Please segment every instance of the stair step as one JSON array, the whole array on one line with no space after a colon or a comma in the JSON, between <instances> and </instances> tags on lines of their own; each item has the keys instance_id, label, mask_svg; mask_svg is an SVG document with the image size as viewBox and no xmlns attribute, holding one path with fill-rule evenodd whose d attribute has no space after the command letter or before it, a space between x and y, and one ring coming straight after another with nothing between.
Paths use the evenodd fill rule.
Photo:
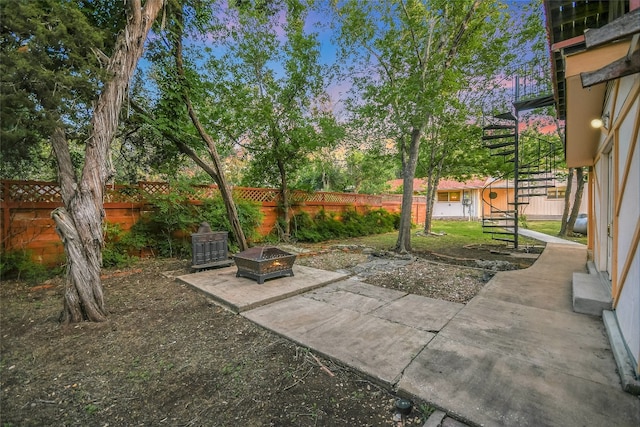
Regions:
<instances>
[{"instance_id":1,"label":"stair step","mask_svg":"<svg viewBox=\"0 0 640 427\"><path fill-rule=\"evenodd\" d=\"M529 185L527 186L518 186L518 189L521 190L543 189L545 189L555 187L552 185Z\"/></svg>"},{"instance_id":2,"label":"stair step","mask_svg":"<svg viewBox=\"0 0 640 427\"><path fill-rule=\"evenodd\" d=\"M515 116L510 112L507 112L505 113L500 114L493 116L498 119L510 120L515 122L517 120Z\"/></svg>"},{"instance_id":3,"label":"stair step","mask_svg":"<svg viewBox=\"0 0 640 427\"><path fill-rule=\"evenodd\" d=\"M515 244L515 239L498 238L493 238L493 240L499 241L503 241Z\"/></svg>"},{"instance_id":4,"label":"stair step","mask_svg":"<svg viewBox=\"0 0 640 427\"><path fill-rule=\"evenodd\" d=\"M482 136L482 140L494 140L498 139L511 138L515 139L515 133L511 133L509 134L502 134L488 135L484 135Z\"/></svg>"},{"instance_id":5,"label":"stair step","mask_svg":"<svg viewBox=\"0 0 640 427\"><path fill-rule=\"evenodd\" d=\"M494 153L490 153L490 156L505 156L510 155L515 153L515 150L508 150L510 151L505 151Z\"/></svg>"},{"instance_id":6,"label":"stair step","mask_svg":"<svg viewBox=\"0 0 640 427\"><path fill-rule=\"evenodd\" d=\"M525 194L520 194L518 195L518 199L522 198L527 199L527 198L536 197L547 196L547 194L545 193L527 193ZM519 200L518 200L519 204L526 204Z\"/></svg>"},{"instance_id":7,"label":"stair step","mask_svg":"<svg viewBox=\"0 0 640 427\"><path fill-rule=\"evenodd\" d=\"M494 149L510 146L514 146L514 142L501 142L503 143L489 144L485 144L485 148Z\"/></svg>"},{"instance_id":8,"label":"stair step","mask_svg":"<svg viewBox=\"0 0 640 427\"><path fill-rule=\"evenodd\" d=\"M510 227L514 224L482 224L482 228L490 229L495 228L501 228ZM497 233L497 231L489 231L489 233Z\"/></svg>"},{"instance_id":9,"label":"stair step","mask_svg":"<svg viewBox=\"0 0 640 427\"><path fill-rule=\"evenodd\" d=\"M510 235L512 236L516 234L513 232L505 231L501 232L495 231L488 231L487 234L498 235Z\"/></svg>"},{"instance_id":10,"label":"stair step","mask_svg":"<svg viewBox=\"0 0 640 427\"><path fill-rule=\"evenodd\" d=\"M521 182L541 182L553 180L553 178L549 177L537 177L533 178L527 177L529 178L519 178L518 181Z\"/></svg>"},{"instance_id":11,"label":"stair step","mask_svg":"<svg viewBox=\"0 0 640 427\"><path fill-rule=\"evenodd\" d=\"M514 129L515 131L515 126L511 125L491 124L493 125L488 125L483 127L484 130L489 130L508 129Z\"/></svg>"},{"instance_id":12,"label":"stair step","mask_svg":"<svg viewBox=\"0 0 640 427\"><path fill-rule=\"evenodd\" d=\"M598 316L602 316L603 310L611 310L612 304L612 300L609 292L602 284L599 276L591 274L578 272L574 272L572 279L573 307L574 311L580 313Z\"/></svg>"},{"instance_id":13,"label":"stair step","mask_svg":"<svg viewBox=\"0 0 640 427\"><path fill-rule=\"evenodd\" d=\"M529 168L524 166L520 166L519 169L519 173L521 174L534 175L545 174L549 174L552 172L549 170L540 170L536 168Z\"/></svg>"},{"instance_id":14,"label":"stair step","mask_svg":"<svg viewBox=\"0 0 640 427\"><path fill-rule=\"evenodd\" d=\"M531 202L520 201L516 202L509 202L506 204L511 205L529 205L530 203Z\"/></svg>"}]
</instances>

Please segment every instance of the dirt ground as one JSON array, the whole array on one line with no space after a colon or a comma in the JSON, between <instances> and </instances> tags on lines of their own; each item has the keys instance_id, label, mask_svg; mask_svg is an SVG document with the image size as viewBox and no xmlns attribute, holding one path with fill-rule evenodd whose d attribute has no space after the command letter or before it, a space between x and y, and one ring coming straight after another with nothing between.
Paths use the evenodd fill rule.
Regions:
<instances>
[{"instance_id":1,"label":"dirt ground","mask_svg":"<svg viewBox=\"0 0 640 427\"><path fill-rule=\"evenodd\" d=\"M189 261L150 259L123 270L105 270L103 284L110 315L107 323L60 326L58 319L62 304L62 282L58 278L35 287L19 281L5 281L0 286L1 321L0 362L0 425L5 426L110 426L133 425L208 426L420 426L433 409L423 402L415 402L411 415L398 422L394 407L397 396L340 365L316 355L216 305L201 294L174 281L173 276L189 272ZM372 275L366 279L367 283L464 303L474 296L492 275L491 271L463 266L475 258L487 259L488 248L469 248L441 256L424 254L405 267ZM298 263L328 270L347 269L381 254L367 254L358 249L326 248L318 254L298 257ZM518 268L534 262L533 258L517 261ZM496 259L515 260L505 254L490 254Z\"/></svg>"}]
</instances>

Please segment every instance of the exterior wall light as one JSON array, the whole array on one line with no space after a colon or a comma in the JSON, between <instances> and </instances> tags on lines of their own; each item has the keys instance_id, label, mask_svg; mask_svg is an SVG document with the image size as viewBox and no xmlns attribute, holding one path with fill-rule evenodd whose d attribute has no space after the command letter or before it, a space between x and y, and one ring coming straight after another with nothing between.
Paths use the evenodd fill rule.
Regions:
<instances>
[{"instance_id":1,"label":"exterior wall light","mask_svg":"<svg viewBox=\"0 0 640 427\"><path fill-rule=\"evenodd\" d=\"M593 119L590 123L592 127L596 129L609 126L608 125L609 113L605 113L601 118L597 118Z\"/></svg>"}]
</instances>

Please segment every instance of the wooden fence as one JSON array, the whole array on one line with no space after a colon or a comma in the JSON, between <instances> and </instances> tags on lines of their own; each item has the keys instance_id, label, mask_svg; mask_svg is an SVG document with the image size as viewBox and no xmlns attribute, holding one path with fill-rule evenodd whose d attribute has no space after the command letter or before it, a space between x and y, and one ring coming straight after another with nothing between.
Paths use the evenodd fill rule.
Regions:
<instances>
[{"instance_id":1,"label":"wooden fence","mask_svg":"<svg viewBox=\"0 0 640 427\"><path fill-rule=\"evenodd\" d=\"M32 253L35 261L46 264L58 263L63 258L63 249L61 241L55 231L55 224L50 215L55 208L62 206L60 189L57 183L47 182L1 180L0 185L0 211L1 247L3 251L28 250ZM400 212L402 195L368 195L347 193L292 191L291 198L294 212L306 212L313 216L321 210L339 215L349 209L356 209L360 214L371 208L381 208L391 212ZM110 185L106 188L104 205L107 223L119 224L123 230L127 230L146 212L154 208L147 203L149 195L169 193L170 187L168 183L156 182L140 182L136 185ZM263 221L258 230L260 235L264 236L270 233L276 225L280 195L278 189L234 187L234 198L252 201L260 204L263 215ZM412 217L413 223L424 224L426 208L424 199L420 197L421 201L414 199ZM195 191L197 199L212 197L218 193L216 186L196 186Z\"/></svg>"}]
</instances>

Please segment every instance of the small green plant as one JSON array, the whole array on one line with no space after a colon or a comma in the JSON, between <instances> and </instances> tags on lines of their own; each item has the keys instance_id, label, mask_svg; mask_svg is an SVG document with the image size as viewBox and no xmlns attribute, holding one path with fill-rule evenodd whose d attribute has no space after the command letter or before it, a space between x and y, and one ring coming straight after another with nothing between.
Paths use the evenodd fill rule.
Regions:
<instances>
[{"instance_id":1,"label":"small green plant","mask_svg":"<svg viewBox=\"0 0 640 427\"><path fill-rule=\"evenodd\" d=\"M422 422L426 422L432 413L436 411L436 408L428 404L423 403L418 405L418 412L421 414Z\"/></svg>"},{"instance_id":2,"label":"small green plant","mask_svg":"<svg viewBox=\"0 0 640 427\"><path fill-rule=\"evenodd\" d=\"M99 410L98 406L97 406L93 404L89 404L84 407L85 411L89 414L93 414Z\"/></svg>"},{"instance_id":3,"label":"small green plant","mask_svg":"<svg viewBox=\"0 0 640 427\"><path fill-rule=\"evenodd\" d=\"M352 398L358 400L363 399L365 395L363 391L361 390L354 390L352 393Z\"/></svg>"},{"instance_id":4,"label":"small green plant","mask_svg":"<svg viewBox=\"0 0 640 427\"><path fill-rule=\"evenodd\" d=\"M14 250L0 253L0 278L5 279L14 279L23 280L29 283L35 284L43 282L59 272L58 269L51 269L46 266L33 261L32 251L26 250Z\"/></svg>"},{"instance_id":5,"label":"small green plant","mask_svg":"<svg viewBox=\"0 0 640 427\"><path fill-rule=\"evenodd\" d=\"M104 235L105 245L102 252L103 267L125 267L131 265L134 261L136 259L129 254L130 246L126 239L127 233L124 232L119 224L104 223Z\"/></svg>"}]
</instances>

